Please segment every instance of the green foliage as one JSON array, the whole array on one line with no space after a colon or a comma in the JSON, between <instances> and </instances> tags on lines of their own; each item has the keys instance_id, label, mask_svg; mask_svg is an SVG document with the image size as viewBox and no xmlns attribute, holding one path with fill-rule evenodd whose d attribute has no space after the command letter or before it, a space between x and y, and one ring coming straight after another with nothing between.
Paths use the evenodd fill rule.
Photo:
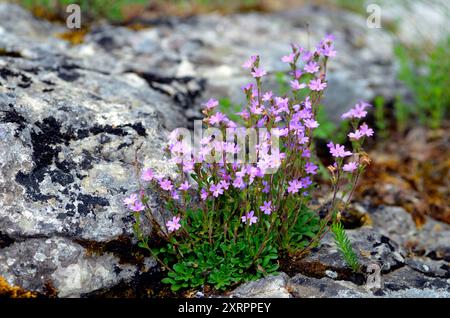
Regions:
<instances>
[{"instance_id":1,"label":"green foliage","mask_svg":"<svg viewBox=\"0 0 450 318\"><path fill-rule=\"evenodd\" d=\"M269 246L265 248L259 260L259 265L253 266L253 257L248 245L245 241L232 242L216 241L212 246L207 240L203 242L194 244L174 242L167 247L160 250L159 253L165 253L167 250L176 248L184 256L172 265L172 270L168 272L168 276L162 282L170 284L173 291L177 291L181 288L196 288L208 284L212 285L218 290L222 290L241 282L260 278L264 275L274 273L278 268L276 261L278 257L276 249ZM248 270L252 265L254 270Z\"/></svg>"},{"instance_id":2,"label":"green foliage","mask_svg":"<svg viewBox=\"0 0 450 318\"><path fill-rule=\"evenodd\" d=\"M385 111L385 101L383 97L382 96L378 96L377 98L376 96L374 103L375 109L374 113L375 119L375 124L377 129L377 133L380 138L385 139L386 139L388 135L388 130L387 132L388 126Z\"/></svg>"},{"instance_id":3,"label":"green foliage","mask_svg":"<svg viewBox=\"0 0 450 318\"><path fill-rule=\"evenodd\" d=\"M243 282L257 279L269 274L274 274L278 269L278 252L275 240L279 239L278 233L270 230L270 225L266 223L266 232L255 227L249 228L237 220L229 223L223 227L213 227L212 244L209 238L209 234L205 226L204 213L200 210L188 210L183 226L189 239L185 240L181 237L172 236L169 243L165 247L152 249L153 254L169 269L168 275L162 282L170 284L173 291L189 288L197 288L208 284L219 290L223 290ZM319 220L316 214L303 206L298 212L297 219L291 218L289 223L296 224L287 230L290 244L284 244L288 250L293 251L303 248L316 235L319 228ZM229 213L225 211L210 212L210 214L223 215L225 219ZM135 229L136 236L140 238L140 231ZM235 231L236 227L240 231ZM141 245L145 247L145 243Z\"/></svg>"},{"instance_id":4,"label":"green foliage","mask_svg":"<svg viewBox=\"0 0 450 318\"><path fill-rule=\"evenodd\" d=\"M220 111L224 113L232 120L236 122L241 122L241 119L239 115L236 115L237 112L241 111L241 106L238 104L233 104L229 98L223 98L219 100L219 107Z\"/></svg>"},{"instance_id":5,"label":"green foliage","mask_svg":"<svg viewBox=\"0 0 450 318\"><path fill-rule=\"evenodd\" d=\"M288 78L285 72L280 71L275 73L275 80L278 86L278 90L276 90L280 93L281 97L282 95L286 95L290 90L288 83Z\"/></svg>"},{"instance_id":6,"label":"green foliage","mask_svg":"<svg viewBox=\"0 0 450 318\"><path fill-rule=\"evenodd\" d=\"M323 105L319 105L318 110L316 115L317 121L321 124L314 132L315 137L327 140L332 139L339 143L343 143L346 138L346 134L349 128L349 124L348 121L341 121L337 124L330 120L327 114L327 109Z\"/></svg>"},{"instance_id":7,"label":"green foliage","mask_svg":"<svg viewBox=\"0 0 450 318\"><path fill-rule=\"evenodd\" d=\"M365 9L366 7L365 5L366 1L364 0L335 0L336 5L341 8L351 11L361 14L365 14L366 13Z\"/></svg>"},{"instance_id":8,"label":"green foliage","mask_svg":"<svg viewBox=\"0 0 450 318\"><path fill-rule=\"evenodd\" d=\"M429 54L424 57L415 57L416 52L397 46L395 51L400 67L398 75L399 79L410 89L414 96L414 104L410 103L400 96L398 96L395 104L395 114L400 130L404 129L408 120L413 117L418 118L421 124L431 128L439 128L443 119L448 113L450 106L450 73L450 37L447 40L440 44Z\"/></svg>"},{"instance_id":9,"label":"green foliage","mask_svg":"<svg viewBox=\"0 0 450 318\"><path fill-rule=\"evenodd\" d=\"M341 223L339 222L334 222L331 227L331 230L334 236L335 242L342 256L346 263L352 270L356 272L360 269L360 265L357 256L352 247L349 239Z\"/></svg>"}]
</instances>

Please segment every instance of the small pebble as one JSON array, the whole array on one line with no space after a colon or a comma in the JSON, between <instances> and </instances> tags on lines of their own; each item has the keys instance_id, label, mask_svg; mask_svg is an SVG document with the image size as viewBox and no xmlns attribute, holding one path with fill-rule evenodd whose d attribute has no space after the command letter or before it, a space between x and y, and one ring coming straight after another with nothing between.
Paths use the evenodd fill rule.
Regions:
<instances>
[{"instance_id":1,"label":"small pebble","mask_svg":"<svg viewBox=\"0 0 450 318\"><path fill-rule=\"evenodd\" d=\"M326 269L325 273L327 276L333 279L335 279L339 276L338 275L335 271L327 270Z\"/></svg>"},{"instance_id":2,"label":"small pebble","mask_svg":"<svg viewBox=\"0 0 450 318\"><path fill-rule=\"evenodd\" d=\"M195 293L195 298L204 298L205 297L204 293L203 293L199 291L197 291L196 295Z\"/></svg>"}]
</instances>

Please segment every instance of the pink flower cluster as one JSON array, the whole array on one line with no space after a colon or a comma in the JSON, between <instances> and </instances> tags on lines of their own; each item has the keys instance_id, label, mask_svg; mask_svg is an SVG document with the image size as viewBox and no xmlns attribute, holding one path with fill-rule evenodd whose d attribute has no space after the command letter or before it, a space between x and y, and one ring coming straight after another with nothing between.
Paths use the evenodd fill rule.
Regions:
<instances>
[{"instance_id":1,"label":"pink flower cluster","mask_svg":"<svg viewBox=\"0 0 450 318\"><path fill-rule=\"evenodd\" d=\"M233 140L224 140L216 135L201 137L199 151L194 153L190 144L177 129L170 134L168 148L172 162L178 167L180 174L177 179L156 175L152 169L147 168L142 171L141 178L145 189L151 188L162 193L163 197L177 205L177 211L182 211L195 202L191 198L196 194L200 199L200 205L207 206L205 202L212 202L215 209L228 208L225 202L231 198L239 198L243 192L249 199L249 204L244 213L238 209L234 212L241 222L249 226L283 213L286 206L282 201L306 197L313 186L313 177L318 173L318 167L314 162L311 154L313 134L319 124L316 119L317 107L327 83L325 79L326 63L328 59L336 55L332 36L326 36L315 49L309 50L297 45L292 45L292 53L281 58L282 62L289 64L290 68L292 95L278 96L271 91L264 91L261 84L262 79L269 74L259 65L260 57L256 55L250 57L242 66L247 69L255 80L242 88L247 98L246 106L237 114L241 120L231 120L228 115L218 110L220 105L217 99L210 99L203 104L204 123L211 128L215 128L223 134L245 135L247 129L263 129L264 133L260 133L254 145L255 161L235 161L235 157L243 150L241 145ZM331 154L339 162L353 154L341 145L330 142L328 146ZM361 102L341 117L348 119L360 119L366 115L367 103ZM136 212L143 211L145 206L135 193L123 201L127 207ZM358 140L363 136L371 137L374 131L364 124L348 136L352 139ZM182 214L165 223L169 233L180 229L182 218L186 216ZM339 167L350 174L358 168L359 162L353 161ZM279 147L274 147L274 140L279 140ZM306 97L300 98L300 92L306 92ZM275 173L283 177L274 177Z\"/></svg>"}]
</instances>

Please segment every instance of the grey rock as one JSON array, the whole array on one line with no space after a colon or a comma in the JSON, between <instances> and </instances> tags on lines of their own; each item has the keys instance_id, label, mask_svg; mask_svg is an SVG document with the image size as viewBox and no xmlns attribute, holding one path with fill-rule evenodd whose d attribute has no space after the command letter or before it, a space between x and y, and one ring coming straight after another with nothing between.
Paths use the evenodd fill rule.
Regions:
<instances>
[{"instance_id":1,"label":"grey rock","mask_svg":"<svg viewBox=\"0 0 450 318\"><path fill-rule=\"evenodd\" d=\"M382 276L382 288L370 291L366 285L356 285L348 281L333 280L326 277L320 279L298 274L288 281L287 287L289 291L294 297L305 298L447 298L450 294L450 284L444 278L435 278L426 276L406 266Z\"/></svg>"},{"instance_id":2,"label":"grey rock","mask_svg":"<svg viewBox=\"0 0 450 318\"><path fill-rule=\"evenodd\" d=\"M398 242L406 249L416 254L426 255L434 259L450 261L450 225L435 220L426 216L426 222L420 229L416 227L410 215L402 207L395 207L383 206L369 212L372 220L374 229L378 232L391 238Z\"/></svg>"},{"instance_id":3,"label":"grey rock","mask_svg":"<svg viewBox=\"0 0 450 318\"><path fill-rule=\"evenodd\" d=\"M50 239L30 239L23 242L19 242L0 250L0 275L6 279L9 284L21 286L26 289L45 293L48 284L57 290L57 297L78 297L83 293L114 285L122 281L130 280L135 274L137 270L133 265L121 265L116 257L109 253L99 256L87 256L82 246L64 238L52 238Z\"/></svg>"},{"instance_id":4,"label":"grey rock","mask_svg":"<svg viewBox=\"0 0 450 318\"><path fill-rule=\"evenodd\" d=\"M397 243L388 237L383 235L369 227L364 227L347 231L348 236L362 266L366 267L372 264L378 265L383 272L388 272L403 265L406 254L404 249ZM348 275L351 271L342 258L338 250L331 233L327 233L320 243L320 245L311 253L299 261L304 266L310 265L317 268L319 272L313 274L318 275L326 275L325 270L332 270L338 272L338 279L342 279L341 275Z\"/></svg>"},{"instance_id":5,"label":"grey rock","mask_svg":"<svg viewBox=\"0 0 450 318\"><path fill-rule=\"evenodd\" d=\"M70 80L56 71L42 70L34 74L26 70L28 66L39 68L39 62L19 59L9 59L7 66L2 67L12 74L1 79L0 96L0 126L2 130L0 153L4 159L0 165L0 224L2 232L13 238L60 235L86 240L105 241L132 234L130 214L123 206L122 201L127 192L138 188L133 162L138 147L142 162L160 167L162 173L172 173L165 160L163 150L165 139L156 107L170 108L171 103L163 96L146 86L133 85L128 78L109 76L81 69L75 70L77 79ZM48 85L42 78L53 83ZM51 88L49 92L42 91Z\"/></svg>"},{"instance_id":6,"label":"grey rock","mask_svg":"<svg viewBox=\"0 0 450 318\"><path fill-rule=\"evenodd\" d=\"M228 297L237 298L290 298L291 296L286 286L287 281L289 278L285 273L281 273L281 274L273 276L266 277L258 280L246 283L240 286L230 293Z\"/></svg>"},{"instance_id":7,"label":"grey rock","mask_svg":"<svg viewBox=\"0 0 450 318\"><path fill-rule=\"evenodd\" d=\"M109 287L133 276L138 270L136 264L123 267L117 258L107 254L92 258L87 257L85 247L73 242L101 244L123 238L135 243L132 229L133 218L122 202L124 197L138 188L134 161L136 157L141 164L155 167L160 174L171 175L175 170L167 162L164 152L167 131L176 126L186 126L186 119L174 99L189 95L193 99L198 86L191 80L167 82L164 87L155 87L142 75L131 72L113 73L85 67L82 54L77 58L71 58L68 44L52 35L64 30L59 26L35 19L29 13L15 6L1 3L0 8L0 48L19 54L14 57L6 55L0 57L0 202L0 233L13 243L0 251L2 259L0 275L5 276L9 283L41 292L47 281L56 288L59 296L76 296ZM150 194L156 217L162 221L161 206L157 197ZM141 269L147 271L156 264L148 260ZM66 257L70 258L66 263L59 260ZM167 92L173 88L173 97ZM115 274L121 268L121 274Z\"/></svg>"},{"instance_id":8,"label":"grey rock","mask_svg":"<svg viewBox=\"0 0 450 318\"><path fill-rule=\"evenodd\" d=\"M411 268L428 276L433 277L450 278L450 267L448 262L441 260L437 261L424 257L412 257L407 259L405 263Z\"/></svg>"},{"instance_id":9,"label":"grey rock","mask_svg":"<svg viewBox=\"0 0 450 318\"><path fill-rule=\"evenodd\" d=\"M423 227L417 230L417 231L411 239L411 243L415 246L414 249L418 252L422 253L427 256L434 259L441 260L445 260L446 262L450 262L450 225L435 220L431 218L427 217L426 222Z\"/></svg>"},{"instance_id":10,"label":"grey rock","mask_svg":"<svg viewBox=\"0 0 450 318\"><path fill-rule=\"evenodd\" d=\"M408 239L414 235L417 231L416 227L412 219L411 215L406 212L402 207L381 206L376 209L369 211L372 222L373 227L382 234L387 236L404 245Z\"/></svg>"},{"instance_id":11,"label":"grey rock","mask_svg":"<svg viewBox=\"0 0 450 318\"><path fill-rule=\"evenodd\" d=\"M361 298L359 297L369 296L368 292L362 287L347 281L334 280L327 278L315 278L306 276L301 274L298 274L288 281L287 289L288 289L294 297L303 298Z\"/></svg>"},{"instance_id":12,"label":"grey rock","mask_svg":"<svg viewBox=\"0 0 450 318\"><path fill-rule=\"evenodd\" d=\"M404 43L411 46L423 47L431 44L435 44L445 39L450 33L450 5L448 1L444 0L410 1L395 1L381 0L376 3L380 5L382 16L382 27L386 27L390 24L399 40Z\"/></svg>"},{"instance_id":13,"label":"grey rock","mask_svg":"<svg viewBox=\"0 0 450 318\"><path fill-rule=\"evenodd\" d=\"M435 278L423 275L422 273L408 267L403 267L393 272L383 276L384 288L382 291L385 297L399 297L399 295L416 295L416 297L448 297L450 293L450 285L446 279L437 277Z\"/></svg>"}]
</instances>

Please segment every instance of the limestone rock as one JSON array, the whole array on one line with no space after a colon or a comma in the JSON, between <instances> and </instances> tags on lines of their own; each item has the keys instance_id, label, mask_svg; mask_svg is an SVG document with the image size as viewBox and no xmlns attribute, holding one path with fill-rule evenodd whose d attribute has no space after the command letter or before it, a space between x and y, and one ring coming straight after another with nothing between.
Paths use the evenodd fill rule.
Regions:
<instances>
[{"instance_id":1,"label":"limestone rock","mask_svg":"<svg viewBox=\"0 0 450 318\"><path fill-rule=\"evenodd\" d=\"M287 280L290 278L284 273L280 273L282 274L267 277L259 280L246 283L240 286L230 293L230 297L235 298L290 298L291 296L286 286Z\"/></svg>"}]
</instances>

